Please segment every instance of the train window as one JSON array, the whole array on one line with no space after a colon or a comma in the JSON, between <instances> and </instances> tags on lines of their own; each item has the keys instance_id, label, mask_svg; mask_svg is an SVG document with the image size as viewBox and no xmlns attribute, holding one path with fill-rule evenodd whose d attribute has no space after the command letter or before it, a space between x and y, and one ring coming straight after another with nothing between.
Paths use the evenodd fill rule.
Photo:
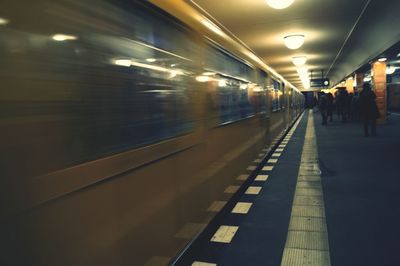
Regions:
<instances>
[{"instance_id":1,"label":"train window","mask_svg":"<svg viewBox=\"0 0 400 266\"><path fill-rule=\"evenodd\" d=\"M50 0L43 0L39 6L26 0L27 11L22 22L16 20L6 29L0 31L0 64L8 67L0 68L0 78L4 86L14 89L0 91L2 120L0 125L8 128L10 139L8 149L3 151L9 155L6 165L14 166L13 162L20 161L29 175L41 174L185 134L192 132L196 124L193 114L195 87L190 73L198 68L196 61L201 50L194 36L173 19L148 7L148 3L132 1L100 1L93 5L93 1L61 1L56 5ZM72 34L75 38L68 40L51 37L55 28L57 32ZM20 2L8 11L19 15Z\"/></svg>"},{"instance_id":2,"label":"train window","mask_svg":"<svg viewBox=\"0 0 400 266\"><path fill-rule=\"evenodd\" d=\"M217 119L216 125L226 124L253 116L257 110L256 101L254 101L254 96L251 82L254 78L254 70L249 66L224 50L212 44L211 43L206 51L206 56L203 65L206 69L214 73L214 82L209 83L211 88L208 93L210 94L208 98L212 100Z\"/></svg>"},{"instance_id":3,"label":"train window","mask_svg":"<svg viewBox=\"0 0 400 266\"><path fill-rule=\"evenodd\" d=\"M273 86L272 95L272 111L275 112L281 110L283 106L283 93L281 85L281 83L273 79L272 82L272 88Z\"/></svg>"}]
</instances>

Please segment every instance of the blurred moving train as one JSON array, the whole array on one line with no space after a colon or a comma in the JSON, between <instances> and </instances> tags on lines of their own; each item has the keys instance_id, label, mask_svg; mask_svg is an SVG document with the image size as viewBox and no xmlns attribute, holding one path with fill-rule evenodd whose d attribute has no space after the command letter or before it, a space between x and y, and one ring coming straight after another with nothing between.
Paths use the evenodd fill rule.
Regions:
<instances>
[{"instance_id":1,"label":"blurred moving train","mask_svg":"<svg viewBox=\"0 0 400 266\"><path fill-rule=\"evenodd\" d=\"M0 77L1 81L0 100L0 168L1 174L0 265L164 265L179 252L215 215L206 209L215 201L230 199L223 192L246 168L271 141L283 133L303 110L303 95L267 66L238 40L189 1L75 0L3 0L0 4Z\"/></svg>"}]
</instances>

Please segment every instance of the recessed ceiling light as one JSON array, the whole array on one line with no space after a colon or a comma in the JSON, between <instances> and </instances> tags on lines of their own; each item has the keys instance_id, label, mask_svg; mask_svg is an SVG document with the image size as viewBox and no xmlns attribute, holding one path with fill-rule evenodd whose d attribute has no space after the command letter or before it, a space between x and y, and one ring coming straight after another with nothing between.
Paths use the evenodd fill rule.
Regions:
<instances>
[{"instance_id":1,"label":"recessed ceiling light","mask_svg":"<svg viewBox=\"0 0 400 266\"><path fill-rule=\"evenodd\" d=\"M271 7L275 9L283 9L288 7L293 4L294 0L266 0L267 4Z\"/></svg>"},{"instance_id":2,"label":"recessed ceiling light","mask_svg":"<svg viewBox=\"0 0 400 266\"><path fill-rule=\"evenodd\" d=\"M146 61L149 62L154 62L157 60L153 58L147 58Z\"/></svg>"},{"instance_id":3,"label":"recessed ceiling light","mask_svg":"<svg viewBox=\"0 0 400 266\"><path fill-rule=\"evenodd\" d=\"M383 62L387 61L387 58L385 57L380 58L378 60L379 62Z\"/></svg>"},{"instance_id":4,"label":"recessed ceiling light","mask_svg":"<svg viewBox=\"0 0 400 266\"><path fill-rule=\"evenodd\" d=\"M299 67L303 65L307 62L307 57L305 56L294 56L296 57L292 57L292 61L294 65Z\"/></svg>"},{"instance_id":5,"label":"recessed ceiling light","mask_svg":"<svg viewBox=\"0 0 400 266\"><path fill-rule=\"evenodd\" d=\"M0 16L0 25L5 25L9 23L9 20L8 20L4 18L1 18Z\"/></svg>"},{"instance_id":6,"label":"recessed ceiling light","mask_svg":"<svg viewBox=\"0 0 400 266\"><path fill-rule=\"evenodd\" d=\"M297 35L289 35L284 37L284 42L287 48L294 50L300 48L304 43L305 36L300 34L295 34Z\"/></svg>"}]
</instances>

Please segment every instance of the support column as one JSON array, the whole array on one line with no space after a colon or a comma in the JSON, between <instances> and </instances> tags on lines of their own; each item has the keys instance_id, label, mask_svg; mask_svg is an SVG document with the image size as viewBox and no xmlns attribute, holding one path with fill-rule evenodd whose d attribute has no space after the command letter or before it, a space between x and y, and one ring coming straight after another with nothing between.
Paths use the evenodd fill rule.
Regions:
<instances>
[{"instance_id":1,"label":"support column","mask_svg":"<svg viewBox=\"0 0 400 266\"><path fill-rule=\"evenodd\" d=\"M346 88L348 93L354 93L354 91L353 87L354 81L353 77L351 77L347 79L346 82Z\"/></svg>"},{"instance_id":2,"label":"support column","mask_svg":"<svg viewBox=\"0 0 400 266\"><path fill-rule=\"evenodd\" d=\"M356 87L355 92L358 93L362 91L364 82L364 73L356 73L355 75L356 83Z\"/></svg>"},{"instance_id":3,"label":"support column","mask_svg":"<svg viewBox=\"0 0 400 266\"><path fill-rule=\"evenodd\" d=\"M372 64L373 77L372 79L373 83L373 88L377 98L376 99L377 106L380 113L380 118L376 122L381 124L386 122L387 110L386 93L386 63L384 62L379 62L379 61Z\"/></svg>"}]
</instances>

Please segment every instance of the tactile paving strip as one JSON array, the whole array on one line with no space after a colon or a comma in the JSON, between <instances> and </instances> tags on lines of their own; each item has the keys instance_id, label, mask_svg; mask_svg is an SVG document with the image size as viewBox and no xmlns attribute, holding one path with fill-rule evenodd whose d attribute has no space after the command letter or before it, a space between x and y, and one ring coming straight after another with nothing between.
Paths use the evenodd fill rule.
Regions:
<instances>
[{"instance_id":1,"label":"tactile paving strip","mask_svg":"<svg viewBox=\"0 0 400 266\"><path fill-rule=\"evenodd\" d=\"M303 265L314 266L330 266L329 245L324 206L322 186L321 187L320 171L318 163L318 156L313 114L310 110L309 115L305 138L301 159L296 189L294 197L289 229L281 264L283 266Z\"/></svg>"}]
</instances>

